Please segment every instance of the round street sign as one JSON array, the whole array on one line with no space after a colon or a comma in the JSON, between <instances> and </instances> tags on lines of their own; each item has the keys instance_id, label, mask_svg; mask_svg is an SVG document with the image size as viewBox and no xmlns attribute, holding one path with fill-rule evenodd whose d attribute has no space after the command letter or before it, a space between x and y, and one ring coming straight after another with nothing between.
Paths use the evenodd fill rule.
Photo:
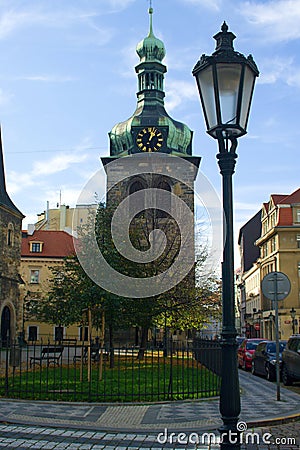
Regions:
<instances>
[{"instance_id":1,"label":"round street sign","mask_svg":"<svg viewBox=\"0 0 300 450\"><path fill-rule=\"evenodd\" d=\"M271 272L264 277L262 281L262 291L265 297L273 301L275 300L280 301L284 299L289 295L291 287L290 281L288 277L284 273L275 271Z\"/></svg>"}]
</instances>

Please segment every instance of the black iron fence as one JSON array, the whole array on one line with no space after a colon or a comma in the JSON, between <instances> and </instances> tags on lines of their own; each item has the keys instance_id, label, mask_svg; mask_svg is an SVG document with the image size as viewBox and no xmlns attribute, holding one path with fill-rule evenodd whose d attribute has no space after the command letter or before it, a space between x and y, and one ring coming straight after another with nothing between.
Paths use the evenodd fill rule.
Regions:
<instances>
[{"instance_id":1,"label":"black iron fence","mask_svg":"<svg viewBox=\"0 0 300 450\"><path fill-rule=\"evenodd\" d=\"M9 348L0 350L0 396L8 398L72 401L123 402L177 400L206 397L219 395L220 381L219 371L220 363L219 342L204 341L196 341L188 347L176 342L176 349L171 342L167 349L159 348L144 349L121 347L112 349L102 348L98 345L88 345L75 342L61 342L24 346L14 345Z\"/></svg>"},{"instance_id":2,"label":"black iron fence","mask_svg":"<svg viewBox=\"0 0 300 450\"><path fill-rule=\"evenodd\" d=\"M221 346L219 341L208 340L204 339L194 339L195 359L208 369L214 373L220 376L221 374Z\"/></svg>"}]
</instances>

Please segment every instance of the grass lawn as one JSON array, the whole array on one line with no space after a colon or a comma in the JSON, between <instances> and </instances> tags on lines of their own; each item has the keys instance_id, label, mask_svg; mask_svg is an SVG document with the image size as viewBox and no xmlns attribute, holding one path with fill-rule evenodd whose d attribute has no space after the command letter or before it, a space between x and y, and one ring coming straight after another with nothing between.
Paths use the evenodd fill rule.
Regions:
<instances>
[{"instance_id":1,"label":"grass lawn","mask_svg":"<svg viewBox=\"0 0 300 450\"><path fill-rule=\"evenodd\" d=\"M209 370L201 366L194 359L180 360L170 358L160 359L151 358L140 361L136 359L117 358L113 369L109 368L108 362L104 362L103 367L102 379L100 379L100 366L96 363L92 365L89 382L87 365L72 364L55 367L37 366L29 370L23 368L10 374L6 381L4 376L0 378L0 395L4 397L41 400L116 402L179 400L214 396L219 394L220 378Z\"/></svg>"}]
</instances>

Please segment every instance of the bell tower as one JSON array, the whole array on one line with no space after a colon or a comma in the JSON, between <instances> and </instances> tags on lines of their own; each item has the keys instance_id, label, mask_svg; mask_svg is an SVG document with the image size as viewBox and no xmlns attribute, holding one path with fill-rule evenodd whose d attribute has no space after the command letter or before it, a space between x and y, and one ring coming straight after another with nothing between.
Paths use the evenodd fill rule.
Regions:
<instances>
[{"instance_id":1,"label":"bell tower","mask_svg":"<svg viewBox=\"0 0 300 450\"><path fill-rule=\"evenodd\" d=\"M175 206L175 196L183 202L194 215L194 195L193 188L201 158L192 154L192 143L193 133L188 126L170 117L165 108L164 101L165 96L164 87L164 80L167 69L162 62L166 54L164 43L154 35L153 26L153 8L149 7L149 31L147 36L137 44L136 51L140 61L135 68L138 87L136 108L131 117L125 121L117 123L109 133L110 151L110 156L100 158L107 174L107 204L116 207L126 198L134 198L133 194L142 191L147 199L147 190L156 190L156 197L153 206L149 207L151 211L144 214L144 220L151 218L151 227L147 226L148 231L159 228L166 229L166 223L173 230L174 219L172 219ZM162 198L166 199L165 193L169 194L169 198L162 208ZM179 239L175 239L173 231L172 239L178 245ZM193 230L189 239L194 243Z\"/></svg>"}]
</instances>

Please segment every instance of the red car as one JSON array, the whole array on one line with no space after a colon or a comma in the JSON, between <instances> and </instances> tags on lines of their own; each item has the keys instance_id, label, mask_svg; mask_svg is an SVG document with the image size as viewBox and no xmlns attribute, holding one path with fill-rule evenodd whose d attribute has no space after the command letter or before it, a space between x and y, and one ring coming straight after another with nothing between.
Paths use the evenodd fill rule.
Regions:
<instances>
[{"instance_id":1,"label":"red car","mask_svg":"<svg viewBox=\"0 0 300 450\"><path fill-rule=\"evenodd\" d=\"M266 339L258 338L249 338L251 339L246 339L243 341L238 349L238 366L244 369L245 370L250 370L252 366L252 357L258 344L264 340Z\"/></svg>"}]
</instances>

